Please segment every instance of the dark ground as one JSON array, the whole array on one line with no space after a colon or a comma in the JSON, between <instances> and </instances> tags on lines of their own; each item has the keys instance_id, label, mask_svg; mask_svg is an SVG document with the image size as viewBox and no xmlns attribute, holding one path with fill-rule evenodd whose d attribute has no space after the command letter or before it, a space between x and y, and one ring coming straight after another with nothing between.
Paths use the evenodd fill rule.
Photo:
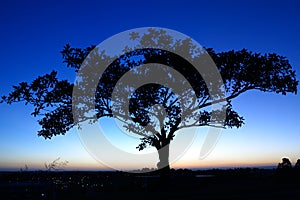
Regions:
<instances>
[{"instance_id":1,"label":"dark ground","mask_svg":"<svg viewBox=\"0 0 300 200\"><path fill-rule=\"evenodd\" d=\"M58 200L65 199L135 199L170 199L174 200L179 199L255 199L263 200L268 199L300 199L300 172L293 169L284 171L280 171L273 169L241 168L237 169L217 170L203 170L193 171L184 169L173 170L169 180L161 180L157 173L150 173L136 174L121 172L47 172L43 171L27 172L0 172L0 199L28 199L32 200L37 199Z\"/></svg>"}]
</instances>

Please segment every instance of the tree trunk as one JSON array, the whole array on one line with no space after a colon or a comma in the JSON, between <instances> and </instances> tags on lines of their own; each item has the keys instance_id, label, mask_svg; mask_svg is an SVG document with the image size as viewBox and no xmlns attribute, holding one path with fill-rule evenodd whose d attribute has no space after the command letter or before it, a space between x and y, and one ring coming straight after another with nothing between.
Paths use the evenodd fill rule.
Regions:
<instances>
[{"instance_id":1,"label":"tree trunk","mask_svg":"<svg viewBox=\"0 0 300 200\"><path fill-rule=\"evenodd\" d=\"M168 143L158 150L159 160L158 164L157 162L157 167L160 173L161 178L168 178L170 174L169 156L169 143Z\"/></svg>"}]
</instances>

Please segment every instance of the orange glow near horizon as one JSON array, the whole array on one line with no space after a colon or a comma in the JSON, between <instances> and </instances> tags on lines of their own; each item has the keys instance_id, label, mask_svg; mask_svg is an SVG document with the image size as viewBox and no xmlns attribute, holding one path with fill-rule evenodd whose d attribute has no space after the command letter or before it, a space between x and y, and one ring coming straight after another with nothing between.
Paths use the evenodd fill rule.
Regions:
<instances>
[{"instance_id":1,"label":"orange glow near horizon","mask_svg":"<svg viewBox=\"0 0 300 200\"><path fill-rule=\"evenodd\" d=\"M170 165L171 168L180 169L192 169L227 168L251 167L273 166L276 167L279 161L269 162L249 162L251 161L246 162L236 161L234 162L227 160L220 161L216 160L205 161L203 159L202 161L188 162L176 162ZM96 170L103 171L110 170L114 171L116 169L111 169L104 165L95 161L91 163L86 163L74 162L62 167L60 170L65 170L94 171L98 171ZM16 170L25 169L25 165L21 165L21 163L8 163L0 165L0 170ZM27 163L28 170L46 170L44 163ZM146 168L156 168L154 163L153 166L136 166L132 165L123 167L124 170L130 170Z\"/></svg>"}]
</instances>

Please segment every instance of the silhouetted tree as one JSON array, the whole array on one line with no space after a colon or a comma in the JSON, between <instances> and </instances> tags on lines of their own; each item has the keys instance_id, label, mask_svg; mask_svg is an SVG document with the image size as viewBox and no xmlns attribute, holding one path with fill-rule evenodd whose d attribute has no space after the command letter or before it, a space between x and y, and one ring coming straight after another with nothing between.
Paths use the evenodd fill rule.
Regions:
<instances>
[{"instance_id":1,"label":"silhouetted tree","mask_svg":"<svg viewBox=\"0 0 300 200\"><path fill-rule=\"evenodd\" d=\"M282 162L278 164L278 169L291 169L292 167L292 165L289 159L287 158L282 158Z\"/></svg>"},{"instance_id":2,"label":"silhouetted tree","mask_svg":"<svg viewBox=\"0 0 300 200\"><path fill-rule=\"evenodd\" d=\"M300 160L299 158L295 164L294 168L299 169L300 169Z\"/></svg>"},{"instance_id":3,"label":"silhouetted tree","mask_svg":"<svg viewBox=\"0 0 300 200\"><path fill-rule=\"evenodd\" d=\"M155 49L156 41L163 41L163 44L171 49L183 48L195 52L199 50L194 47L189 39L185 39L174 41L163 31L149 29L149 32L141 36L137 34L131 39L141 43L150 43L152 48L147 48L132 50L116 58L99 51L93 46L84 49L74 48L67 44L62 51L63 62L78 72L81 65L85 59L88 64L94 63L94 67L103 67L100 62L107 60L114 60L103 73L101 78L90 69L89 80L98 83L94 98L87 98L86 94L90 92L90 87L86 81L88 75L77 73L80 78L76 86L81 92L81 96L72 97L73 84L66 80L58 80L56 71L38 77L30 83L23 82L13 87L13 91L6 96L2 96L2 101L11 104L17 102L22 102L35 106L32 115L41 117L38 122L42 129L37 132L39 136L49 139L57 135L63 135L76 125L84 121L95 122L94 116L90 116L91 104L95 105L95 114L98 119L105 117L114 117L123 122L128 131L142 136L141 141L137 148L141 151L148 146L152 146L159 150L166 146L165 151L159 151L159 166L165 166L164 171L169 171L169 145L178 130L189 127L214 126L225 128L241 127L245 119L232 109L231 100L243 93L250 90L258 90L264 92L272 92L284 95L297 92L297 83L295 72L285 57L272 53L266 54L254 53L245 49L237 51L233 50L226 52L217 53L212 49L208 47L207 52L202 49L199 55L192 54L187 56L196 61L208 52L216 64L224 82L226 96L212 96L209 92L209 84L187 60L169 51L161 50L158 45ZM183 89L178 96L172 89L160 84L146 84L132 92L129 101L129 112L125 112L126 95L121 94L125 91L131 91L132 87L121 83L113 103L111 95L116 84L125 73L134 68L135 75L147 75L149 67L138 71L135 67L149 63L157 63L166 65L176 70L183 75L192 87L193 91L185 90L188 83L180 80L177 84L181 84ZM225 110L226 119L219 124L211 118L214 114L218 116L218 111L211 111L211 106L223 102L222 106ZM77 107L78 113L72 113L72 106L73 102L85 102ZM88 58L98 57L102 59L96 61ZM220 82L219 89L223 86ZM181 95L181 100L177 97ZM197 98L192 98L193 94Z\"/></svg>"},{"instance_id":4,"label":"silhouetted tree","mask_svg":"<svg viewBox=\"0 0 300 200\"><path fill-rule=\"evenodd\" d=\"M68 164L68 161L60 161L59 162L60 158L59 156L58 158L54 160L50 163L44 163L44 165L47 171L60 170Z\"/></svg>"}]
</instances>

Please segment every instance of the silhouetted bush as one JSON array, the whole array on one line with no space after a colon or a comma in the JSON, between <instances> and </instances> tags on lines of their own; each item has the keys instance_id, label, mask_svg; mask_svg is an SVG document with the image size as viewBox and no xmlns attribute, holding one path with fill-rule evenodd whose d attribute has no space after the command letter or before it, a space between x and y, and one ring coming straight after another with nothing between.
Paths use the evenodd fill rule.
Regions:
<instances>
[{"instance_id":1,"label":"silhouetted bush","mask_svg":"<svg viewBox=\"0 0 300 200\"><path fill-rule=\"evenodd\" d=\"M299 158L295 164L294 168L300 170L300 160Z\"/></svg>"},{"instance_id":2,"label":"silhouetted bush","mask_svg":"<svg viewBox=\"0 0 300 200\"><path fill-rule=\"evenodd\" d=\"M278 167L276 168L281 169L291 169L292 167L292 165L289 159L287 158L282 158L282 162L278 164Z\"/></svg>"}]
</instances>

